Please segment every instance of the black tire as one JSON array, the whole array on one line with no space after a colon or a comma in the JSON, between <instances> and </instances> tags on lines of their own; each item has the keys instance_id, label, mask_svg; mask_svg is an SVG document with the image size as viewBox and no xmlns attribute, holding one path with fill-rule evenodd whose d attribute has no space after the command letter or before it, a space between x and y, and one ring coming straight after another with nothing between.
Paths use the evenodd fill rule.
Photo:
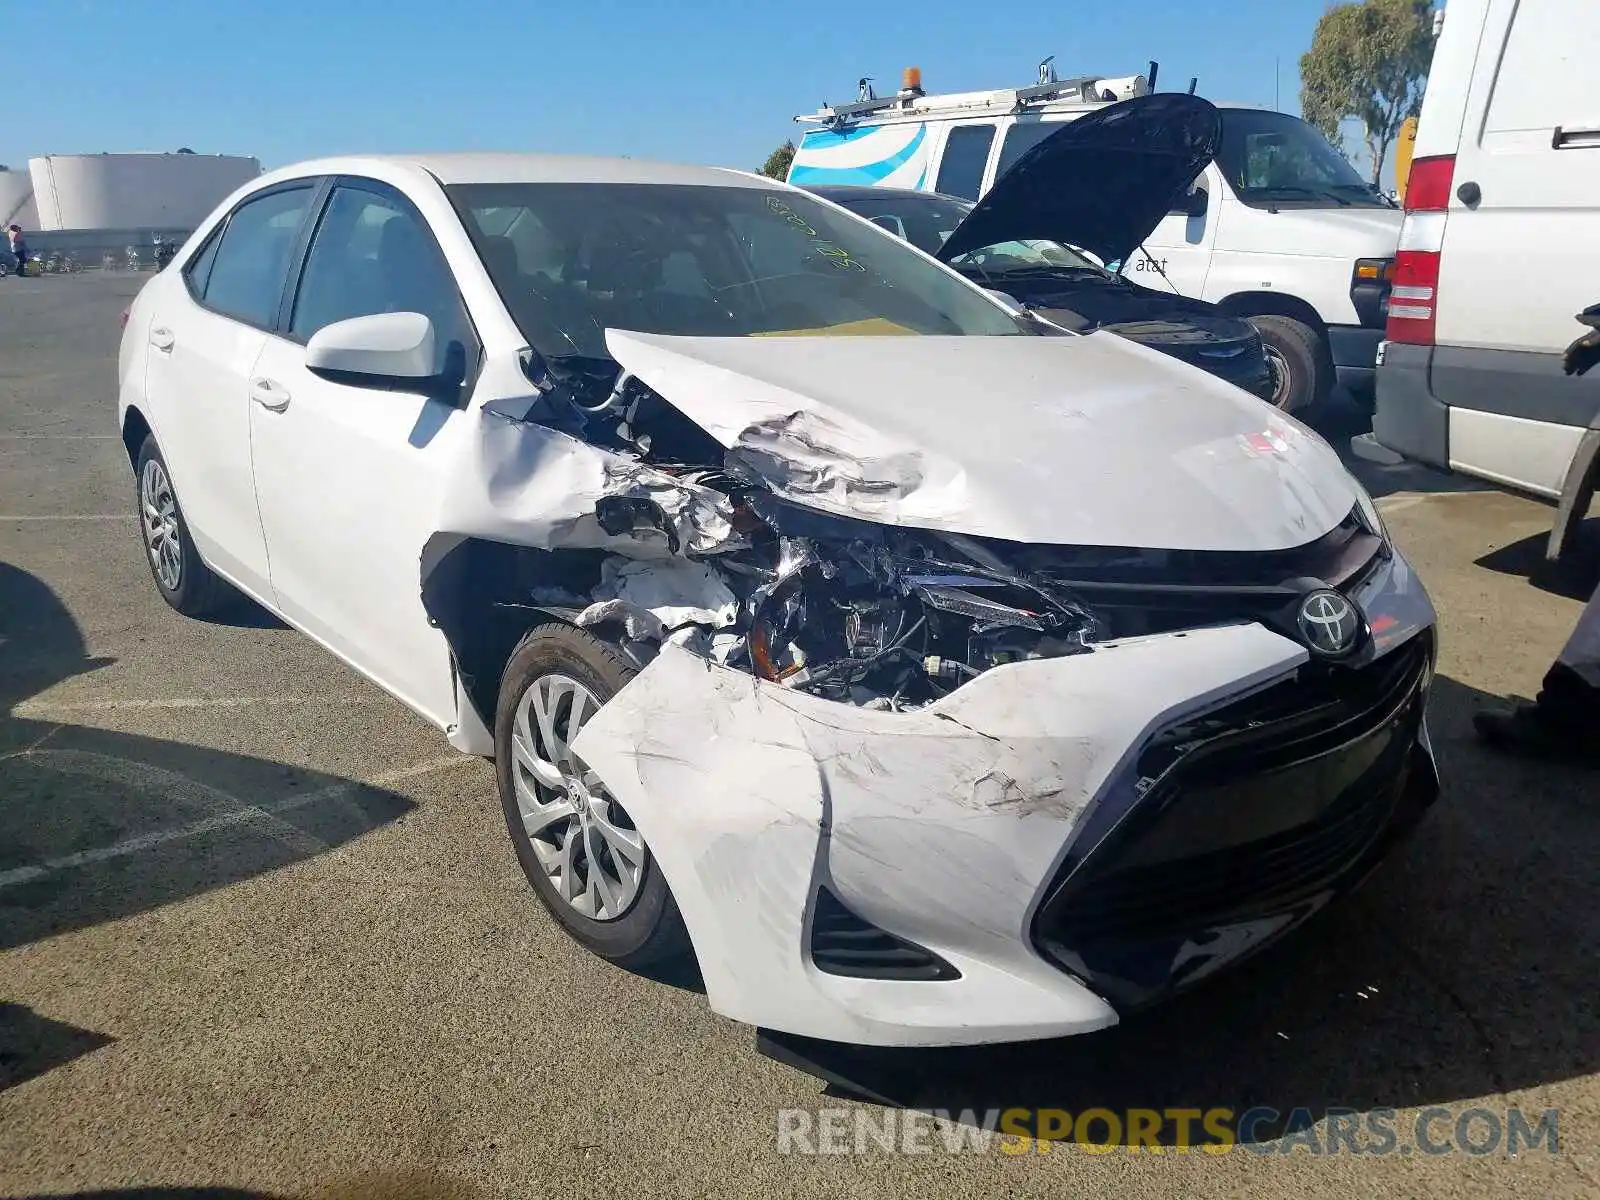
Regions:
<instances>
[{"instance_id":1,"label":"black tire","mask_svg":"<svg viewBox=\"0 0 1600 1200\"><path fill-rule=\"evenodd\" d=\"M170 479L170 473L152 434L144 440L136 460L135 479L135 503L140 522L141 546L154 583L162 598L176 611L188 617L203 617L238 601L241 595L206 565L196 550ZM143 504L143 486L148 464L158 464L172 494L172 506L176 530L179 560L176 586L168 586L158 572L150 549Z\"/></svg>"},{"instance_id":2,"label":"black tire","mask_svg":"<svg viewBox=\"0 0 1600 1200\"><path fill-rule=\"evenodd\" d=\"M510 839L527 880L553 918L579 943L606 960L632 970L690 956L692 949L688 933L666 880L648 846L637 897L621 916L601 921L578 912L562 899L539 861L518 810L514 780L513 730L518 706L527 690L542 676L559 673L586 686L601 704L611 699L637 672L615 648L584 630L560 624L546 624L528 632L513 651L502 677L495 723L495 749L497 781Z\"/></svg>"},{"instance_id":3,"label":"black tire","mask_svg":"<svg viewBox=\"0 0 1600 1200\"><path fill-rule=\"evenodd\" d=\"M1285 373L1271 402L1284 411L1299 412L1323 404L1331 394L1334 378L1331 356L1317 331L1303 323L1288 317L1268 315L1249 318L1261 335L1274 369Z\"/></svg>"}]
</instances>

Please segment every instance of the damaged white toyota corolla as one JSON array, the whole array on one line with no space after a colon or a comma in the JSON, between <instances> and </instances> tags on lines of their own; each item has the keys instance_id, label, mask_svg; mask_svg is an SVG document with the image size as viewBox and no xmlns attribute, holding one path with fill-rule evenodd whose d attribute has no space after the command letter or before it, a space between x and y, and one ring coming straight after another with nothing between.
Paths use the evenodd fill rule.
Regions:
<instances>
[{"instance_id":1,"label":"damaged white toyota corolla","mask_svg":"<svg viewBox=\"0 0 1600 1200\"><path fill-rule=\"evenodd\" d=\"M243 591L436 723L462 751L494 757L512 842L529 880L556 919L597 954L631 965L692 951L717 1012L788 1034L881 1045L979 1044L1099 1029L1270 942L1364 877L1438 793L1423 713L1434 657L1432 607L1365 495L1317 435L1225 382L1110 334L1070 335L1020 316L896 237L794 188L737 172L534 155L334 159L271 172L229 199L139 296L125 322L119 406L155 584L178 611L195 614ZM1184 122L1155 105L1142 149L1183 153Z\"/></svg>"}]
</instances>

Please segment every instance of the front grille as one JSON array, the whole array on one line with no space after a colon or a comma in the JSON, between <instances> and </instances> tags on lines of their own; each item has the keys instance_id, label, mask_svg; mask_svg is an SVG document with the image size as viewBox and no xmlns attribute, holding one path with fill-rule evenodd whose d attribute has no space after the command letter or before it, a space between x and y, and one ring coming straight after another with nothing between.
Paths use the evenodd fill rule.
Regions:
<instances>
[{"instance_id":1,"label":"front grille","mask_svg":"<svg viewBox=\"0 0 1600 1200\"><path fill-rule=\"evenodd\" d=\"M959 978L960 974L953 966L934 953L876 927L852 911L824 886L817 895L811 933L811 958L818 969L829 974L849 977L894 980L939 981Z\"/></svg>"},{"instance_id":2,"label":"front grille","mask_svg":"<svg viewBox=\"0 0 1600 1200\"><path fill-rule=\"evenodd\" d=\"M1361 877L1432 796L1433 780L1415 774L1426 679L1433 659L1431 635L1424 634L1364 668L1305 668L1295 679L1163 731L1145 747L1120 813L1099 813L1100 829L1086 827L1081 842L1093 847L1066 863L1034 922L1034 943L1060 966L1095 979L1112 999L1137 1004L1182 986L1184 971L1256 948L1256 931L1280 934Z\"/></svg>"}]
</instances>

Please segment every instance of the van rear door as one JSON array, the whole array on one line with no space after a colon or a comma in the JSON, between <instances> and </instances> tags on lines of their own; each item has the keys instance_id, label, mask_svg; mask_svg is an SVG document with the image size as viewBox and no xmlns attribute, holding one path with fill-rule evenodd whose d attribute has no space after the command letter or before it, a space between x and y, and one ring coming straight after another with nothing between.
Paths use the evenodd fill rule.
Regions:
<instances>
[{"instance_id":1,"label":"van rear door","mask_svg":"<svg viewBox=\"0 0 1600 1200\"><path fill-rule=\"evenodd\" d=\"M1450 458L1465 468L1496 460L1501 479L1547 495L1559 493L1579 430L1600 414L1600 379L1570 380L1560 370L1560 352L1581 331L1573 315L1600 299L1600 91L1591 82L1600 65L1600 28L1590 0L1488 1L1450 181L1438 274L1433 391L1451 406ZM1432 111L1425 110L1417 157L1431 156ZM1506 455L1508 438L1524 444L1521 453Z\"/></svg>"}]
</instances>

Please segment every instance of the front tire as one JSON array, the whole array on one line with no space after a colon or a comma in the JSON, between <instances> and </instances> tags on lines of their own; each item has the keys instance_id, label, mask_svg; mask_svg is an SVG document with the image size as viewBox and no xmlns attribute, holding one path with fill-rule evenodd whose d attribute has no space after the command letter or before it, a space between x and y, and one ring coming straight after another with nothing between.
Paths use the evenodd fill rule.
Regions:
<instances>
[{"instance_id":1,"label":"front tire","mask_svg":"<svg viewBox=\"0 0 1600 1200\"><path fill-rule=\"evenodd\" d=\"M585 631L555 623L531 630L514 649L504 672L497 706L495 740L497 780L510 838L525 876L550 914L575 940L606 960L633 969L687 956L691 951L689 936L663 873L626 812L595 773L569 747L582 725L637 673L612 646Z\"/></svg>"},{"instance_id":2,"label":"front tire","mask_svg":"<svg viewBox=\"0 0 1600 1200\"><path fill-rule=\"evenodd\" d=\"M1269 402L1287 412L1300 412L1322 404L1328 399L1333 387L1333 372L1331 359L1318 332L1302 322L1283 316L1267 315L1249 318L1260 333L1275 379L1275 391Z\"/></svg>"},{"instance_id":3,"label":"front tire","mask_svg":"<svg viewBox=\"0 0 1600 1200\"><path fill-rule=\"evenodd\" d=\"M169 472L152 434L146 437L136 461L136 496L147 563L158 591L169 606L185 616L200 617L216 611L237 599L239 595L204 563L195 548L172 485Z\"/></svg>"}]
</instances>

